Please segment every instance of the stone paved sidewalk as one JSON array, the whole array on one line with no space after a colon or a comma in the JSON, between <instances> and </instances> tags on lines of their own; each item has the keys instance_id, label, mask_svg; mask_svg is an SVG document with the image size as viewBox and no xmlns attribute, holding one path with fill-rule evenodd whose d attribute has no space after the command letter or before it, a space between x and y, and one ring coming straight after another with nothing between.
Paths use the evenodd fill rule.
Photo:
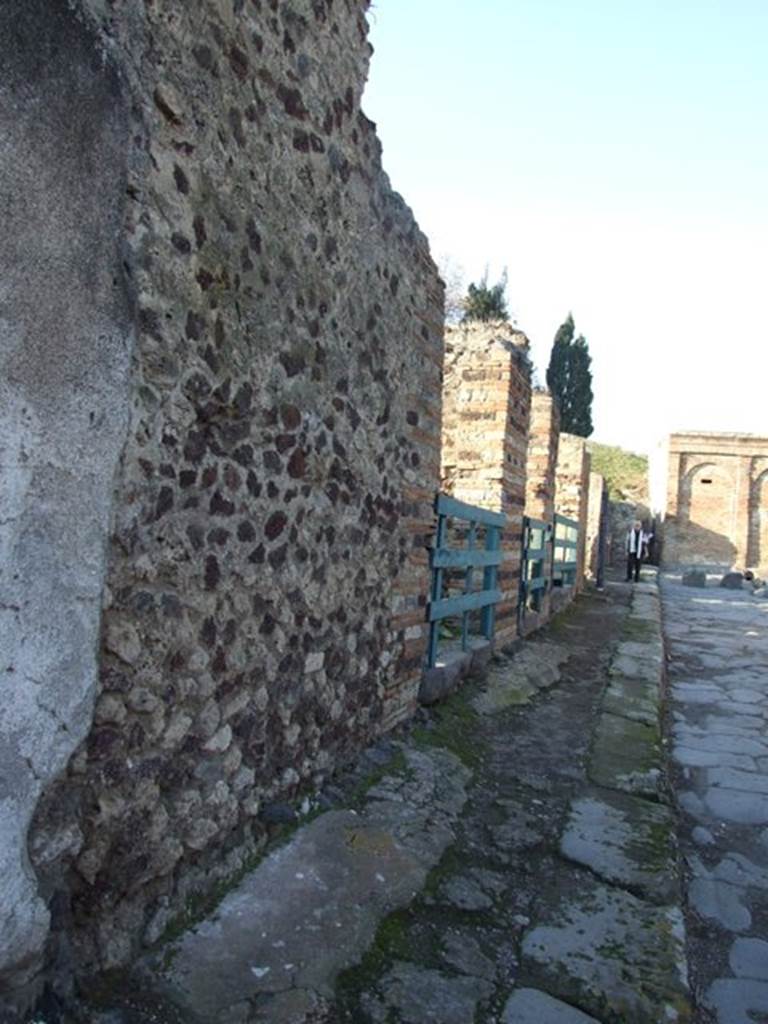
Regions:
<instances>
[{"instance_id":1,"label":"stone paved sidewalk","mask_svg":"<svg viewBox=\"0 0 768 1024\"><path fill-rule=\"evenodd\" d=\"M672 702L674 782L682 814L680 832L688 879L688 929L692 979L702 1006L701 1020L729 1024L751 1024L768 1021L768 690L768 602L745 592L735 592L710 585L706 590L683 587L676 579L663 582L665 629L669 646L669 674Z\"/></svg>"},{"instance_id":2,"label":"stone paved sidewalk","mask_svg":"<svg viewBox=\"0 0 768 1024\"><path fill-rule=\"evenodd\" d=\"M512 655L496 657L483 680L473 680L427 715L403 742L381 744L352 776L339 779L329 793L338 805L305 825L226 897L213 916L151 955L112 991L92 1017L95 1024L166 1022L233 1024L655 1024L690 1021L674 823L667 801L657 707L663 666L658 594L654 583L610 586L608 593L587 595ZM363 798L351 799L372 759L379 770Z\"/></svg>"}]
</instances>

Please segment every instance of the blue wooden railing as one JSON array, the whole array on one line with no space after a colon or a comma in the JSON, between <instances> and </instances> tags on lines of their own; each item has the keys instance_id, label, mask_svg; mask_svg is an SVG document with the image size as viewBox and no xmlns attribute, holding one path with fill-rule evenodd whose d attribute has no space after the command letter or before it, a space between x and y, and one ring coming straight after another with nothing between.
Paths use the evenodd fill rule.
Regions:
<instances>
[{"instance_id":1,"label":"blue wooden railing","mask_svg":"<svg viewBox=\"0 0 768 1024\"><path fill-rule=\"evenodd\" d=\"M461 641L463 650L467 650L469 642L469 618L472 611L481 610L481 630L486 639L493 639L495 623L495 605L500 602L502 595L497 588L498 568L502 561L501 532L506 523L506 516L439 494L436 499L437 527L435 544L431 552L432 584L431 600L428 606L428 619L430 626L428 653L428 668L436 664L440 621L461 615L462 620ZM469 524L466 534L466 548L448 548L448 518ZM443 596L446 570L464 571L463 593L450 597ZM483 568L482 589L473 590L474 570ZM483 547L476 547L478 528L483 526L485 535Z\"/></svg>"},{"instance_id":2,"label":"blue wooden railing","mask_svg":"<svg viewBox=\"0 0 768 1024\"><path fill-rule=\"evenodd\" d=\"M537 611L541 608L542 600L552 585L553 525L543 521L524 516L523 525L519 611L520 621L524 618L526 610Z\"/></svg>"},{"instance_id":3,"label":"blue wooden railing","mask_svg":"<svg viewBox=\"0 0 768 1024\"><path fill-rule=\"evenodd\" d=\"M556 513L554 520L553 586L572 586L575 582L578 563L577 555L579 531L579 522Z\"/></svg>"}]
</instances>

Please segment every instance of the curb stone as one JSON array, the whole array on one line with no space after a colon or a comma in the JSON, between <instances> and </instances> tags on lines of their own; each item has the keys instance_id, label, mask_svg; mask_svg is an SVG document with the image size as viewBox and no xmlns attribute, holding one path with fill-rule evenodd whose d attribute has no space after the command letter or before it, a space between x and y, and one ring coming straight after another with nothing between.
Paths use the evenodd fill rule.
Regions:
<instances>
[{"instance_id":1,"label":"curb stone","mask_svg":"<svg viewBox=\"0 0 768 1024\"><path fill-rule=\"evenodd\" d=\"M635 585L621 640L613 655L593 737L587 773L594 787L573 799L560 847L562 857L588 868L592 874L575 891L557 899L523 941L523 956L546 976L548 989L561 999L572 1000L605 1024L689 1022L692 1015L681 903L681 872L672 812L665 799L665 777L660 724L660 703L664 685L664 653L659 592L656 581ZM563 1022L578 1021L579 1017L563 1016Z\"/></svg>"}]
</instances>

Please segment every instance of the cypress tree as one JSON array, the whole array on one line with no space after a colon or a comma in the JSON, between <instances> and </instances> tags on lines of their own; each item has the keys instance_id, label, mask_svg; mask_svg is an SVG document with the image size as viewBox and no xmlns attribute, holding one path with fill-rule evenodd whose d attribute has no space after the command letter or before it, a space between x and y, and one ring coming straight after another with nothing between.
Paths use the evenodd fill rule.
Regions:
<instances>
[{"instance_id":1,"label":"cypress tree","mask_svg":"<svg viewBox=\"0 0 768 1024\"><path fill-rule=\"evenodd\" d=\"M547 384L559 407L562 431L585 437L589 437L593 430L591 411L593 397L592 386L591 360L586 340L582 334L574 339L575 327L571 313L556 332L546 377Z\"/></svg>"}]
</instances>

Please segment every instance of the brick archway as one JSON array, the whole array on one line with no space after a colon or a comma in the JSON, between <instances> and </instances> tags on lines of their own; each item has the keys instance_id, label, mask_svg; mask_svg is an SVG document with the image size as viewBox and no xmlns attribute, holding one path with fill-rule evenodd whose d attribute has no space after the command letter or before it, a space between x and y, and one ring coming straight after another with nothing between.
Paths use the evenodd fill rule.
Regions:
<instances>
[{"instance_id":1,"label":"brick archway","mask_svg":"<svg viewBox=\"0 0 768 1024\"><path fill-rule=\"evenodd\" d=\"M688 530L696 533L696 548L701 561L732 564L733 556L733 546L730 539L733 531L736 496L736 482L732 470L713 461L696 462L689 467L681 480L680 515Z\"/></svg>"}]
</instances>

